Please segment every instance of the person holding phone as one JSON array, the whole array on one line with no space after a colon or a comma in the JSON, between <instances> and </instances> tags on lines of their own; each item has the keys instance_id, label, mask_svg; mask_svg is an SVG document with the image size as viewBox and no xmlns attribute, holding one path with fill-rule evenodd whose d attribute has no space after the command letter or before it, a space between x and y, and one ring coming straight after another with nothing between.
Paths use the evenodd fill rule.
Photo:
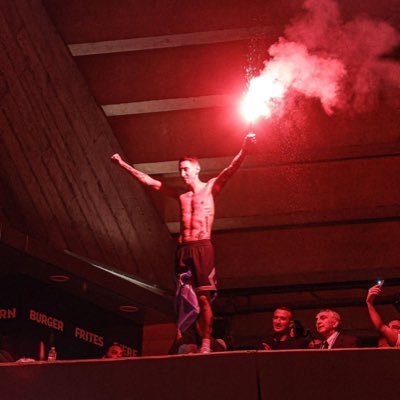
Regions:
<instances>
[{"instance_id":1,"label":"person holding phone","mask_svg":"<svg viewBox=\"0 0 400 400\"><path fill-rule=\"evenodd\" d=\"M368 291L366 301L370 318L372 323L377 331L386 339L390 346L395 347L400 347L400 335L399 331L390 327L384 323L380 315L376 309L374 302L376 297L382 293L382 289L383 281L380 281L379 283L371 287Z\"/></svg>"}]
</instances>

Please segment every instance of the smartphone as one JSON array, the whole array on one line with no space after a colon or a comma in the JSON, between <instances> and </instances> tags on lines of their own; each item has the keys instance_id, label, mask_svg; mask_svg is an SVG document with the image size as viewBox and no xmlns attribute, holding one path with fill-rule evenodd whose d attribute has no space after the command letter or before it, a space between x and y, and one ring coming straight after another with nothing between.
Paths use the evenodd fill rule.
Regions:
<instances>
[{"instance_id":1,"label":"smartphone","mask_svg":"<svg viewBox=\"0 0 400 400\"><path fill-rule=\"evenodd\" d=\"M384 280L380 279L379 278L376 282L376 284L380 286L381 288L384 283Z\"/></svg>"}]
</instances>

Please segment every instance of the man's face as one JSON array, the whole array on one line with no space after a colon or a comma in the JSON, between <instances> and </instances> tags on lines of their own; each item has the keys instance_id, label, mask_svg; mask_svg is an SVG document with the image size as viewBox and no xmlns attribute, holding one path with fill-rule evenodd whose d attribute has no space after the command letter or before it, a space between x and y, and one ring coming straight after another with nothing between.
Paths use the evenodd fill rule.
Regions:
<instances>
[{"instance_id":1,"label":"man's face","mask_svg":"<svg viewBox=\"0 0 400 400\"><path fill-rule=\"evenodd\" d=\"M191 161L186 160L179 163L179 172L181 177L187 186L193 183L197 177L199 173L200 168L199 167L196 163L192 163Z\"/></svg>"},{"instance_id":2,"label":"man's face","mask_svg":"<svg viewBox=\"0 0 400 400\"><path fill-rule=\"evenodd\" d=\"M334 331L336 331L339 324L339 322L335 317L332 312L328 311L323 311L319 313L318 313L316 317L316 328L318 332L319 333L323 336L325 337L329 337Z\"/></svg>"},{"instance_id":3,"label":"man's face","mask_svg":"<svg viewBox=\"0 0 400 400\"><path fill-rule=\"evenodd\" d=\"M289 311L280 309L276 309L273 315L272 320L272 324L274 333L288 333L290 328L290 325L292 317L291 313Z\"/></svg>"}]
</instances>

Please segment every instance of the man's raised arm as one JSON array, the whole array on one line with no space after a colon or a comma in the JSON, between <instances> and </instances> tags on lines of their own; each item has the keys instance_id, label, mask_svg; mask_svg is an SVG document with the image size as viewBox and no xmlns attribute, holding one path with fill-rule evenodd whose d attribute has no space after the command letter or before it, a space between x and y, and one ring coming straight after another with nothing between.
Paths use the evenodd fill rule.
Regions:
<instances>
[{"instance_id":1,"label":"man's raised arm","mask_svg":"<svg viewBox=\"0 0 400 400\"><path fill-rule=\"evenodd\" d=\"M375 285L369 289L366 301L368 309L369 314L371 321L378 332L379 332L386 338L390 345L394 346L397 343L399 334L386 325L382 320L381 316L377 311L374 304L375 297L381 293L381 289L380 285Z\"/></svg>"},{"instance_id":2,"label":"man's raised arm","mask_svg":"<svg viewBox=\"0 0 400 400\"><path fill-rule=\"evenodd\" d=\"M162 191L164 193L173 197L177 196L175 192L172 188L165 187L161 181L157 180L142 172L136 169L124 161L122 159L119 154L114 154L111 158L112 162L118 165L128 172L138 181L142 184L151 188L158 191Z\"/></svg>"},{"instance_id":3,"label":"man's raised arm","mask_svg":"<svg viewBox=\"0 0 400 400\"><path fill-rule=\"evenodd\" d=\"M227 182L238 169L242 163L245 157L249 153L250 147L256 143L256 135L253 133L249 133L245 136L242 147L238 154L234 158L228 167L227 167L222 171L220 173L217 177L214 183L213 188L213 194L217 194L224 186Z\"/></svg>"}]
</instances>

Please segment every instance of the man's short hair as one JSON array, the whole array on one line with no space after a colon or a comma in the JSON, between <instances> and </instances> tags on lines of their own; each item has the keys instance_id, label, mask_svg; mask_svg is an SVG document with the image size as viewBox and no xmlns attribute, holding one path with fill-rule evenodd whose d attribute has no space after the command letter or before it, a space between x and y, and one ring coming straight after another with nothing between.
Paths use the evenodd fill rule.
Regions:
<instances>
[{"instance_id":1,"label":"man's short hair","mask_svg":"<svg viewBox=\"0 0 400 400\"><path fill-rule=\"evenodd\" d=\"M286 311L290 313L290 319L294 319L293 318L294 313L293 313L292 309L286 306L279 306L273 311L275 312L277 310L282 310Z\"/></svg>"},{"instance_id":2,"label":"man's short hair","mask_svg":"<svg viewBox=\"0 0 400 400\"><path fill-rule=\"evenodd\" d=\"M400 332L400 320L396 319L395 320L391 320L388 324L388 326L392 329L399 330Z\"/></svg>"},{"instance_id":3,"label":"man's short hair","mask_svg":"<svg viewBox=\"0 0 400 400\"><path fill-rule=\"evenodd\" d=\"M199 160L198 158L194 156L187 155L185 156L184 156L180 159L179 160L178 164L179 164L185 161L188 161L199 166L200 164Z\"/></svg>"},{"instance_id":4,"label":"man's short hair","mask_svg":"<svg viewBox=\"0 0 400 400\"><path fill-rule=\"evenodd\" d=\"M338 323L337 328L335 329L340 330L341 328L342 322L341 317L339 313L331 309L323 309L319 311L318 314L322 312L327 312L331 313L334 318Z\"/></svg>"}]
</instances>

